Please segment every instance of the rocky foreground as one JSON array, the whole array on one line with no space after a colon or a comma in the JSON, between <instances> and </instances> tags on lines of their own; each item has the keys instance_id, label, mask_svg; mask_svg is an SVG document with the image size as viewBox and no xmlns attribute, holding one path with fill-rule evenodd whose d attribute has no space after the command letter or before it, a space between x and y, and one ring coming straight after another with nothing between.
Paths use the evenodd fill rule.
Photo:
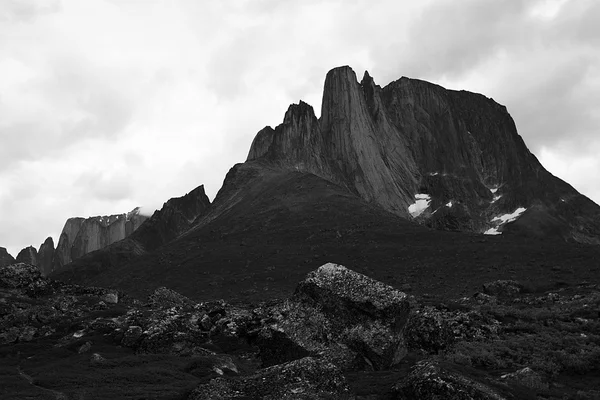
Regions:
<instances>
[{"instance_id":1,"label":"rocky foreground","mask_svg":"<svg viewBox=\"0 0 600 400\"><path fill-rule=\"evenodd\" d=\"M586 284L533 294L517 281L492 281L470 297L447 301L430 298L417 298L337 264L326 264L307 275L288 299L256 304L229 304L223 300L198 303L166 288L158 288L144 303L115 290L66 284L42 278L37 268L21 263L0 268L0 399L348 399L600 399L600 286Z\"/></svg>"}]
</instances>

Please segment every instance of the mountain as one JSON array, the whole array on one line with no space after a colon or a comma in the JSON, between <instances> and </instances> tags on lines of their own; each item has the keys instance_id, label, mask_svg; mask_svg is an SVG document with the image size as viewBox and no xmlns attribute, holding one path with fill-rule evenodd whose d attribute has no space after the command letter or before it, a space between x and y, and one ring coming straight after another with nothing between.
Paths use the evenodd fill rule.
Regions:
<instances>
[{"instance_id":1,"label":"mountain","mask_svg":"<svg viewBox=\"0 0 600 400\"><path fill-rule=\"evenodd\" d=\"M392 213L438 229L467 231L492 234L508 231L525 235L542 237L555 236L579 242L600 244L600 208L565 182L551 175L527 148L505 107L482 95L468 92L447 90L438 85L404 77L381 88L366 71L360 84L351 68L341 67L330 71L326 76L320 120L316 118L312 107L303 102L289 107L282 124L273 129L267 126L256 135L248 156L248 161L262 159L286 169L309 172L340 185L367 201L376 203Z\"/></svg>"},{"instance_id":2,"label":"mountain","mask_svg":"<svg viewBox=\"0 0 600 400\"><path fill-rule=\"evenodd\" d=\"M32 246L30 246L25 248L20 251L16 258L16 262L19 263L24 263L36 266L38 262L37 260L38 256L37 250Z\"/></svg>"},{"instance_id":3,"label":"mountain","mask_svg":"<svg viewBox=\"0 0 600 400\"><path fill-rule=\"evenodd\" d=\"M61 233L53 258L53 269L59 268L68 263L79 258L88 253L105 247L130 235L148 218L140 214L138 207L127 213L107 216L98 216L87 218L69 218L66 222Z\"/></svg>"},{"instance_id":4,"label":"mountain","mask_svg":"<svg viewBox=\"0 0 600 400\"><path fill-rule=\"evenodd\" d=\"M54 243L52 238L48 237L40 246L38 251L37 260L37 267L41 270L42 276L46 276L52 271L52 267L55 251Z\"/></svg>"},{"instance_id":5,"label":"mountain","mask_svg":"<svg viewBox=\"0 0 600 400\"><path fill-rule=\"evenodd\" d=\"M594 276L589 263L598 256L599 207L566 183L548 173L526 147L505 107L479 94L449 90L426 82L403 78L380 89L366 72L360 84L349 66L330 70L325 80L321 117L317 119L311 106L303 102L289 106L282 123L275 128L267 127L256 134L245 163L233 166L213 202L168 236L162 222L146 223L132 237L77 260L53 274L55 278L81 284L118 287L135 295L146 295L160 283L195 299L225 298L243 301L255 301L281 296L293 289L293 284L312 269L328 262L340 263L391 285L409 284L416 293L435 293L445 296L460 296L477 289L483 282L516 275L539 286L550 285L555 276L547 272L550 267L575 273L561 278L572 283Z\"/></svg>"},{"instance_id":6,"label":"mountain","mask_svg":"<svg viewBox=\"0 0 600 400\"><path fill-rule=\"evenodd\" d=\"M6 248L2 247L0 247L0 267L10 265L15 263L15 261L14 257L7 252Z\"/></svg>"},{"instance_id":7,"label":"mountain","mask_svg":"<svg viewBox=\"0 0 600 400\"><path fill-rule=\"evenodd\" d=\"M158 248L162 245L171 241L189 229L197 218L206 212L211 203L205 193L203 184L183 196L169 200L137 229L124 239L73 261L65 267L59 268L54 276L66 273L71 273L75 270L85 272L78 266L85 265L102 270L105 265L122 265L133 259L149 253Z\"/></svg>"}]
</instances>

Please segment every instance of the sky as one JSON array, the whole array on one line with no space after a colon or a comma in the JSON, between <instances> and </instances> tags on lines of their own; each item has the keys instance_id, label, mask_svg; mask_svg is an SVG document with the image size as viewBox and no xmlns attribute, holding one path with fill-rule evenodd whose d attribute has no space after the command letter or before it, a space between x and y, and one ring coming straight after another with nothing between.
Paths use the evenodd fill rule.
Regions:
<instances>
[{"instance_id":1,"label":"sky","mask_svg":"<svg viewBox=\"0 0 600 400\"><path fill-rule=\"evenodd\" d=\"M29 244L37 247L50 235L56 243L67 217L119 214L140 206L150 213L170 198L181 196L203 183L212 201L230 167L245 160L254 135L266 125L279 125L289 104L304 100L319 114L325 73L333 67L350 64L360 78L366 69L381 87L403 76L422 79L450 88L482 93L507 107L528 147L548 170L600 204L600 106L600 2L593 0L430 0L410 1L388 0L218 0L0 0L0 244L14 256Z\"/></svg>"}]
</instances>

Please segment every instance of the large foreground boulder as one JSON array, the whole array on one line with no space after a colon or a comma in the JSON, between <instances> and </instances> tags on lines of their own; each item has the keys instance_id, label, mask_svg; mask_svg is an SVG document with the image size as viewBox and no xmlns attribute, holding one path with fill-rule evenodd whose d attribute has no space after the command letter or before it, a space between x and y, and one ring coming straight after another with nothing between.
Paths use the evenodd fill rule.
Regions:
<instances>
[{"instance_id":1,"label":"large foreground boulder","mask_svg":"<svg viewBox=\"0 0 600 400\"><path fill-rule=\"evenodd\" d=\"M409 312L409 304L406 294L371 278L336 264L328 263L310 273L298 286L293 297L282 305L272 311L274 322L263 327L258 336L257 344L261 350L261 356L265 365L271 365L303 357L309 354L323 356L343 369L365 369L383 370L397 364L406 354L403 331Z\"/></svg>"}]
</instances>

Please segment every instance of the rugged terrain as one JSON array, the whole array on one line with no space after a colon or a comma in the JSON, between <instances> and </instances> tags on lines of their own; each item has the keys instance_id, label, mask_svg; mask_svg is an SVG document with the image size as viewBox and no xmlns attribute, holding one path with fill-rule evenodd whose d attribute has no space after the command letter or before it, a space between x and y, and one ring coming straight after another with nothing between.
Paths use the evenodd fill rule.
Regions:
<instances>
[{"instance_id":1,"label":"rugged terrain","mask_svg":"<svg viewBox=\"0 0 600 400\"><path fill-rule=\"evenodd\" d=\"M0 334L6 392L53 398L177 398L194 400L227 398L304 399L330 398L379 399L598 399L599 346L600 208L566 183L548 173L526 147L505 107L482 95L447 90L431 83L402 78L381 89L366 72L360 84L350 67L340 67L327 74L320 119L306 102L291 106L277 128L266 127L256 135L246 162L232 167L212 204L201 185L183 197L171 199L127 237L58 266L47 279L27 264L4 266ZM75 244L82 221L70 220L62 232Z\"/></svg>"}]
</instances>

